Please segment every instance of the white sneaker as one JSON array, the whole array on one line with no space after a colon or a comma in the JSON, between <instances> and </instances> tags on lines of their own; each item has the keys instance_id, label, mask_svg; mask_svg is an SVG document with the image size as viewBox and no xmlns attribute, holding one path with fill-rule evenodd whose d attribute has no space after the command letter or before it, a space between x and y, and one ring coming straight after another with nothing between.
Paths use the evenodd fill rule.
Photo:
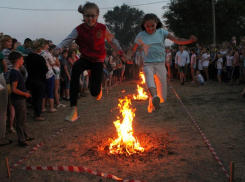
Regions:
<instances>
[{"instance_id":1,"label":"white sneaker","mask_svg":"<svg viewBox=\"0 0 245 182\"><path fill-rule=\"evenodd\" d=\"M77 120L78 119L77 114L77 107L75 106L73 106L70 112L65 118L66 121L70 121L73 122Z\"/></svg>"},{"instance_id":2,"label":"white sneaker","mask_svg":"<svg viewBox=\"0 0 245 182\"><path fill-rule=\"evenodd\" d=\"M149 102L148 109L148 113L152 113L152 112L154 108L152 104L152 99L154 98L150 97L149 98Z\"/></svg>"},{"instance_id":3,"label":"white sneaker","mask_svg":"<svg viewBox=\"0 0 245 182\"><path fill-rule=\"evenodd\" d=\"M57 108L62 107L66 107L66 105L62 104L60 104L56 106Z\"/></svg>"},{"instance_id":4,"label":"white sneaker","mask_svg":"<svg viewBox=\"0 0 245 182\"><path fill-rule=\"evenodd\" d=\"M153 107L154 105L155 110L159 110L161 108L160 103L160 98L156 95L154 95L152 101Z\"/></svg>"}]
</instances>

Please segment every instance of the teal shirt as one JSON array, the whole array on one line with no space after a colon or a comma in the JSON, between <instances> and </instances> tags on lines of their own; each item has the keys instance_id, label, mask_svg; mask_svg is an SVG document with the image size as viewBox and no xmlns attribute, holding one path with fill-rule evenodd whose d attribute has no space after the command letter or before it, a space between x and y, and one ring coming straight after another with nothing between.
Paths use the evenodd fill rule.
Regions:
<instances>
[{"instance_id":1,"label":"teal shirt","mask_svg":"<svg viewBox=\"0 0 245 182\"><path fill-rule=\"evenodd\" d=\"M3 73L2 66L2 62L4 58L4 56L2 52L0 52L0 74Z\"/></svg>"},{"instance_id":2,"label":"teal shirt","mask_svg":"<svg viewBox=\"0 0 245 182\"><path fill-rule=\"evenodd\" d=\"M18 46L17 49L17 51L19 51L23 53L24 53L25 48L21 45L22 46Z\"/></svg>"},{"instance_id":3,"label":"teal shirt","mask_svg":"<svg viewBox=\"0 0 245 182\"><path fill-rule=\"evenodd\" d=\"M169 32L161 28L160 29L156 29L156 32L152 34L149 34L145 31L140 32L136 37L135 41L134 42L141 46L142 46L144 52L143 54L143 58L144 62L149 63L164 63L165 61L165 39L166 39Z\"/></svg>"}]
</instances>

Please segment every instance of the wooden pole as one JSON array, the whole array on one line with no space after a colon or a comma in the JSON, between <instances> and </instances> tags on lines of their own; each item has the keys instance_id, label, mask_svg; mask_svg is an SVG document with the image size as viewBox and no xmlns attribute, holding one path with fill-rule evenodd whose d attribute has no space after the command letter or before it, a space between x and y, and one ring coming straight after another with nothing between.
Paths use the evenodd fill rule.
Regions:
<instances>
[{"instance_id":1,"label":"wooden pole","mask_svg":"<svg viewBox=\"0 0 245 182\"><path fill-rule=\"evenodd\" d=\"M8 174L8 178L12 177L11 176L9 165L7 156L6 159L6 165Z\"/></svg>"},{"instance_id":2,"label":"wooden pole","mask_svg":"<svg viewBox=\"0 0 245 182\"><path fill-rule=\"evenodd\" d=\"M212 16L213 30L213 44L216 45L216 34L215 19L215 0L212 0Z\"/></svg>"},{"instance_id":3,"label":"wooden pole","mask_svg":"<svg viewBox=\"0 0 245 182\"><path fill-rule=\"evenodd\" d=\"M231 161L230 164L230 182L234 182L234 167L235 165L233 161Z\"/></svg>"}]
</instances>

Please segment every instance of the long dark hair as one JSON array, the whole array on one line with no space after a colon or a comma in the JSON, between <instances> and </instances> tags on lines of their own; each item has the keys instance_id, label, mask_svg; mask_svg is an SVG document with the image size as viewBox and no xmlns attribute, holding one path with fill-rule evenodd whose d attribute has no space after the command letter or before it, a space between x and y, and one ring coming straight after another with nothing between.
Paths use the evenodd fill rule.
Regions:
<instances>
[{"instance_id":1,"label":"long dark hair","mask_svg":"<svg viewBox=\"0 0 245 182\"><path fill-rule=\"evenodd\" d=\"M163 26L163 25L159 18L154 14L150 13L151 14L146 14L143 19L141 23L141 28L144 32L146 30L144 26L145 22L151 20L155 21L157 25L156 28L157 29L164 27Z\"/></svg>"}]
</instances>

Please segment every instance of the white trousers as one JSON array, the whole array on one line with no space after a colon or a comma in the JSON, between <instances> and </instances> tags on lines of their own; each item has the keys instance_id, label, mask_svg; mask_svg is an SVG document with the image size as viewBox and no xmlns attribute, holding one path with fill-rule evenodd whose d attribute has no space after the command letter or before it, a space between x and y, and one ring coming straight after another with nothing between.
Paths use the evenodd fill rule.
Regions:
<instances>
[{"instance_id":1,"label":"white trousers","mask_svg":"<svg viewBox=\"0 0 245 182\"><path fill-rule=\"evenodd\" d=\"M160 99L161 104L162 103L166 101L167 91L167 86L166 75L167 71L166 70L165 63L145 63L143 70L145 77L145 78L147 89L152 88L156 88L157 94Z\"/></svg>"}]
</instances>

